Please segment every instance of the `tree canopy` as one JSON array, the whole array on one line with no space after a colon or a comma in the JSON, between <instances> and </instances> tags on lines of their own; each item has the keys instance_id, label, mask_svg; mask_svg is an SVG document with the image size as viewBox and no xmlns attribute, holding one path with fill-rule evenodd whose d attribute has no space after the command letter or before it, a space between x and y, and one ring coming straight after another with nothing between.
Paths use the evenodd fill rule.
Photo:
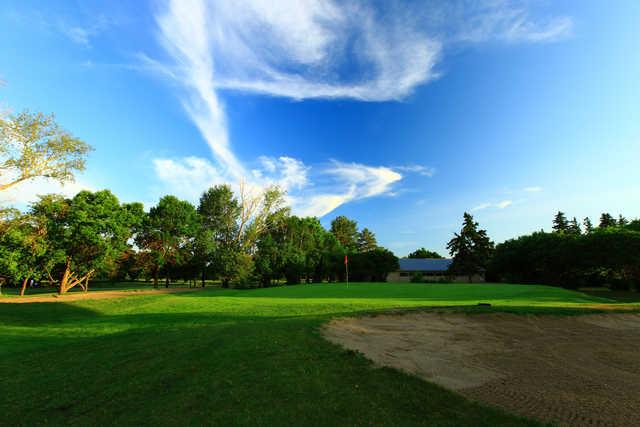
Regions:
<instances>
[{"instance_id":1,"label":"tree canopy","mask_svg":"<svg viewBox=\"0 0 640 427\"><path fill-rule=\"evenodd\" d=\"M41 113L31 113L26 111L19 114L5 118L0 117L0 191L5 190L22 182L38 177L45 177L54 179L62 183L73 181L75 172L84 170L87 155L92 149L89 145L63 129L57 124L53 115L47 116Z\"/></svg>"},{"instance_id":2,"label":"tree canopy","mask_svg":"<svg viewBox=\"0 0 640 427\"><path fill-rule=\"evenodd\" d=\"M408 258L421 259L426 259L433 258L438 259L442 259L445 258L438 253L434 251L428 250L423 247L421 247L408 255Z\"/></svg>"}]
</instances>

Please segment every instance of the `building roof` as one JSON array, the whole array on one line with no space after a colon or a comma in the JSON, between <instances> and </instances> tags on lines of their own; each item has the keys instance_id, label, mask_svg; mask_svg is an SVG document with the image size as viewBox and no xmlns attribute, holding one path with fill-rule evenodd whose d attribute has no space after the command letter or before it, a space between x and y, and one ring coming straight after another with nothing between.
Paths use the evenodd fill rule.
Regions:
<instances>
[{"instance_id":1,"label":"building roof","mask_svg":"<svg viewBox=\"0 0 640 427\"><path fill-rule=\"evenodd\" d=\"M445 259L425 258L421 259L415 258L416 259L408 258L399 259L400 271L434 271L443 272L447 270L453 261L452 259Z\"/></svg>"}]
</instances>

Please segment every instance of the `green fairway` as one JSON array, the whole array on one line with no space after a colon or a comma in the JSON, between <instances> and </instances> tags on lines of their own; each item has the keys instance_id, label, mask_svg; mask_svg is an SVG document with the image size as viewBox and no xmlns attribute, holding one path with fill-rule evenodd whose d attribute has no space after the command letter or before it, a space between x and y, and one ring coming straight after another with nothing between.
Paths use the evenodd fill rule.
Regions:
<instances>
[{"instance_id":1,"label":"green fairway","mask_svg":"<svg viewBox=\"0 0 640 427\"><path fill-rule=\"evenodd\" d=\"M429 306L458 306L489 302L495 307L526 312L535 309L573 309L612 303L605 299L552 287L512 285L349 284L318 284L250 290L210 289L192 293L137 296L99 300L22 304L0 304L0 425L77 424L181 425L185 424L318 425L406 425L411 424L468 425L527 424L523 420L494 409L482 407L434 385L390 369L375 369L359 354L343 350L323 340L317 328L332 316L375 310Z\"/></svg>"}]
</instances>

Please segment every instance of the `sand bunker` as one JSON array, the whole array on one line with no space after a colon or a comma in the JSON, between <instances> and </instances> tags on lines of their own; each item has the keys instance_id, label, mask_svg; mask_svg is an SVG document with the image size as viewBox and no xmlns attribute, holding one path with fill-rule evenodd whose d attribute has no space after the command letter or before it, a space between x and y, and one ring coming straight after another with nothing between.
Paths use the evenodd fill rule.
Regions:
<instances>
[{"instance_id":1,"label":"sand bunker","mask_svg":"<svg viewBox=\"0 0 640 427\"><path fill-rule=\"evenodd\" d=\"M368 317L334 319L324 329L324 335L331 341L361 352L377 364L398 368L458 392L471 399L501 407L510 412L564 425L640 425L640 314L617 314L574 316L520 316L508 314L482 314L470 315L439 312L423 312L401 315L383 315Z\"/></svg>"}]
</instances>

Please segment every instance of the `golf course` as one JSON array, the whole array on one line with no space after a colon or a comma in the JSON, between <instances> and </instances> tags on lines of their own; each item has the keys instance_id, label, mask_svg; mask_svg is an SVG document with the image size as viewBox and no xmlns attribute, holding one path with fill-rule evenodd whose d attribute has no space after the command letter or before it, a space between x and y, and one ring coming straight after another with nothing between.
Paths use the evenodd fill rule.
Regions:
<instances>
[{"instance_id":1,"label":"golf course","mask_svg":"<svg viewBox=\"0 0 640 427\"><path fill-rule=\"evenodd\" d=\"M211 288L189 292L135 295L64 302L74 293L44 302L15 304L16 299L4 296L0 305L0 425L87 424L96 425L198 425L207 424L230 425L424 425L536 425L537 421L515 416L500 409L476 403L430 382L394 369L377 367L360 353L335 345L323 338L321 330L331 319L401 310L444 308L467 315L502 312L523 315L553 316L619 309L640 309L640 303L621 302L554 287L500 284L495 285L359 283L299 285L247 290ZM477 303L488 303L492 307L477 307ZM88 293L99 295L100 289Z\"/></svg>"}]
</instances>

